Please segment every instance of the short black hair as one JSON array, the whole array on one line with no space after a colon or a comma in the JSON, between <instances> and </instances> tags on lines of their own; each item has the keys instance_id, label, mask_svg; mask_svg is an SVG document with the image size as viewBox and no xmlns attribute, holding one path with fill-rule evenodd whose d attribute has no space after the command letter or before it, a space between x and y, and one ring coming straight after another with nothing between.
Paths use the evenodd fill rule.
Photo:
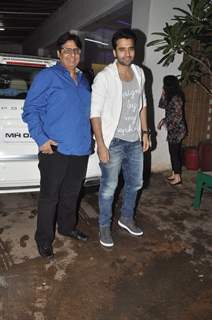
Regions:
<instances>
[{"instance_id":1,"label":"short black hair","mask_svg":"<svg viewBox=\"0 0 212 320\"><path fill-rule=\"evenodd\" d=\"M67 32L65 33L59 37L56 43L57 47L57 50L61 51L62 48L64 44L68 41L74 41L77 47L80 49L82 48L82 43L79 36L75 34L69 33L71 32Z\"/></svg>"},{"instance_id":2,"label":"short black hair","mask_svg":"<svg viewBox=\"0 0 212 320\"><path fill-rule=\"evenodd\" d=\"M126 28L122 28L124 29L120 29L113 34L112 41L112 46L115 51L117 45L117 41L120 39L132 39L134 41L134 45L136 45L137 38L135 33L132 29Z\"/></svg>"}]
</instances>

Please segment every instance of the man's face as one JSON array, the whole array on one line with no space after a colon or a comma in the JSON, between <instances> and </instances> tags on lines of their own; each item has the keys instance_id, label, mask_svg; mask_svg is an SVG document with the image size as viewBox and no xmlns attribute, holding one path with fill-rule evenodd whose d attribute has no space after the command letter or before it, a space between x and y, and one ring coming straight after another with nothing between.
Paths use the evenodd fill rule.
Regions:
<instances>
[{"instance_id":1,"label":"man's face","mask_svg":"<svg viewBox=\"0 0 212 320\"><path fill-rule=\"evenodd\" d=\"M61 62L64 66L66 68L69 70L72 70L76 68L80 61L80 50L77 46L73 40L68 40L67 43L66 41L60 51L57 52L59 58Z\"/></svg>"},{"instance_id":2,"label":"man's face","mask_svg":"<svg viewBox=\"0 0 212 320\"><path fill-rule=\"evenodd\" d=\"M126 66L129 66L132 62L133 61L135 56L135 51L134 42L132 39L128 39L122 38L118 40L117 41L117 45L115 50L113 50L114 57L117 58L119 64Z\"/></svg>"}]
</instances>

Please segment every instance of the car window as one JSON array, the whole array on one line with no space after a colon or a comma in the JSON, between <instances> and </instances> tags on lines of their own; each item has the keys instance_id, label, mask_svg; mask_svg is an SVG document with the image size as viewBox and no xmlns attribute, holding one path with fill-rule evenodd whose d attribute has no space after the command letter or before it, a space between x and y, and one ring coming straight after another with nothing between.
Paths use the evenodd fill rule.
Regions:
<instances>
[{"instance_id":1,"label":"car window","mask_svg":"<svg viewBox=\"0 0 212 320\"><path fill-rule=\"evenodd\" d=\"M0 64L0 98L17 99L25 99L27 92L28 91L35 76L39 71L43 69L44 68L39 67L35 67L18 65L14 65Z\"/></svg>"}]
</instances>

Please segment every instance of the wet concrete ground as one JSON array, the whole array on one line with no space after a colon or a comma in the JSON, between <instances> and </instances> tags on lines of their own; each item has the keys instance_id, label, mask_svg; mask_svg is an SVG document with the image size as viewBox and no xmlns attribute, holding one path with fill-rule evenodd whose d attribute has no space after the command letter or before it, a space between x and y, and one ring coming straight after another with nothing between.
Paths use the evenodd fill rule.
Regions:
<instances>
[{"instance_id":1,"label":"wet concrete ground","mask_svg":"<svg viewBox=\"0 0 212 320\"><path fill-rule=\"evenodd\" d=\"M121 199L116 203L113 227L114 248L110 250L103 249L98 243L97 210L97 193L86 193L83 198L80 213L80 228L89 234L91 239L86 243L82 243L57 235L54 245L55 259L49 260L38 256L35 244L33 239L36 220L36 208L37 194L16 194L0 195L0 320L201 320L212 320L212 193L204 193L201 208L197 210L192 208L195 184L195 172L184 171L184 184L172 188L166 181L165 177L166 173L153 174L149 185L142 193L137 210L137 223L143 226L144 236L138 238L132 237L118 227L116 223L120 209Z\"/></svg>"}]
</instances>

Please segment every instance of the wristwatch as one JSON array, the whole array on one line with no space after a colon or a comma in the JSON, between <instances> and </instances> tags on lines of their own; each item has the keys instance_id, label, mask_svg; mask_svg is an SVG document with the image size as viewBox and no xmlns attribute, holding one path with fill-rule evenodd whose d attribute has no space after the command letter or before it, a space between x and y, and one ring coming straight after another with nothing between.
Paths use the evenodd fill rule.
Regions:
<instances>
[{"instance_id":1,"label":"wristwatch","mask_svg":"<svg viewBox=\"0 0 212 320\"><path fill-rule=\"evenodd\" d=\"M149 129L145 129L147 130L142 130L142 134L146 134L150 135L151 134L151 130Z\"/></svg>"}]
</instances>

